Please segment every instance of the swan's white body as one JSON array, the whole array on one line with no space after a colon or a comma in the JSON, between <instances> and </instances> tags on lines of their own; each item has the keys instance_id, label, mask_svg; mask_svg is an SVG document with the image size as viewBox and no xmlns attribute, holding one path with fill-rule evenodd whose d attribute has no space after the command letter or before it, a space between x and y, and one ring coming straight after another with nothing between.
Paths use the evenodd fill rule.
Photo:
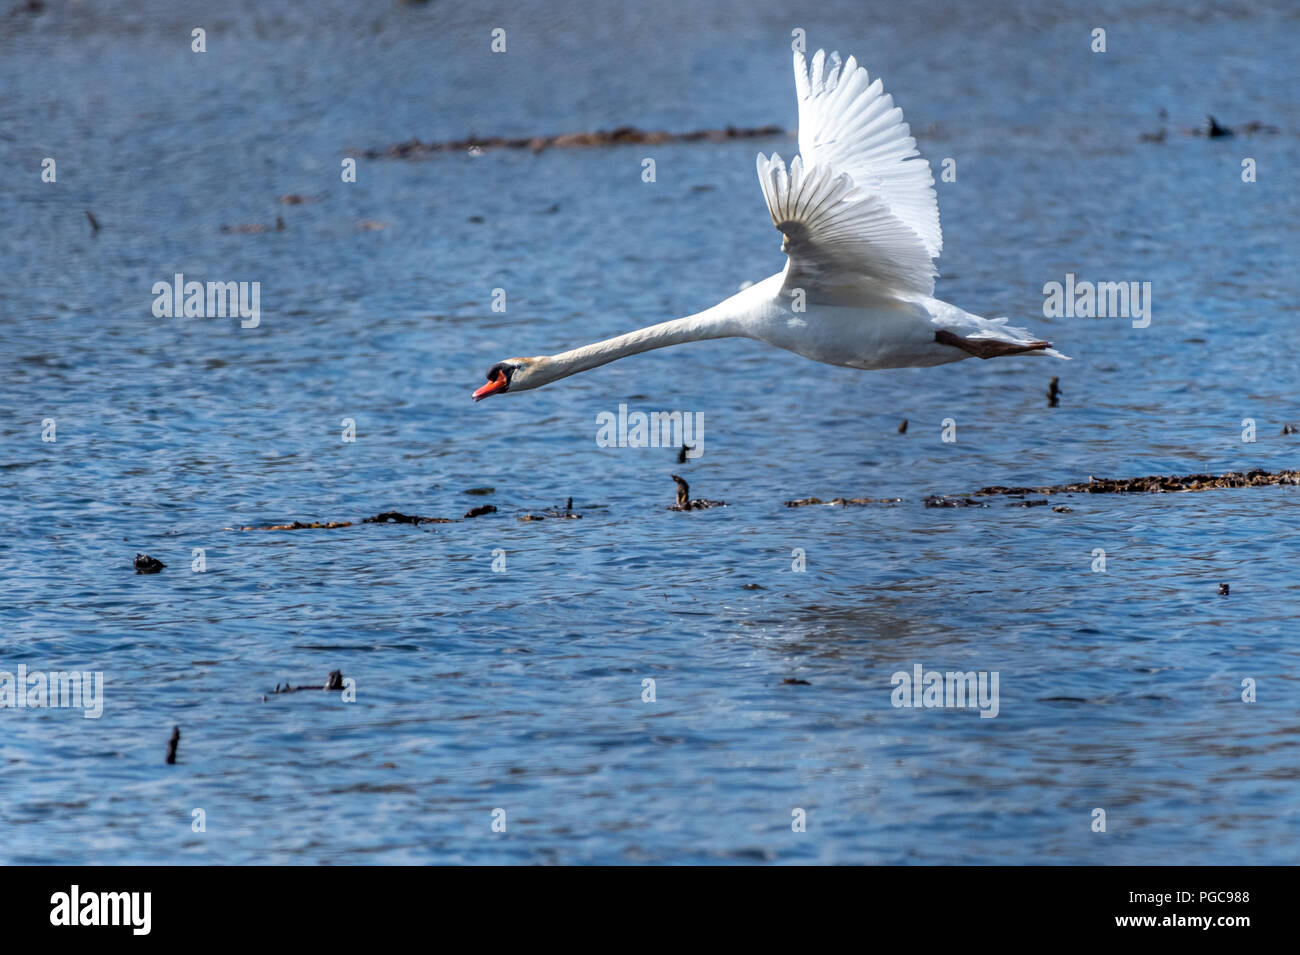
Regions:
<instances>
[{"instance_id":1,"label":"swan's white body","mask_svg":"<svg viewBox=\"0 0 1300 955\"><path fill-rule=\"evenodd\" d=\"M1012 354L1064 356L1003 319L984 319L933 297L935 266L943 244L932 175L891 96L851 58L842 67L838 55L817 51L810 72L801 52L794 55L799 111L799 150L789 169L778 155L757 157L758 175L773 223L785 235L786 269L702 312L552 356L508 359L489 368L488 383L473 393L476 399L500 392L528 390L632 354L689 341L728 337L752 338L823 363L865 369L937 365L976 356L986 358Z\"/></svg>"}]
</instances>

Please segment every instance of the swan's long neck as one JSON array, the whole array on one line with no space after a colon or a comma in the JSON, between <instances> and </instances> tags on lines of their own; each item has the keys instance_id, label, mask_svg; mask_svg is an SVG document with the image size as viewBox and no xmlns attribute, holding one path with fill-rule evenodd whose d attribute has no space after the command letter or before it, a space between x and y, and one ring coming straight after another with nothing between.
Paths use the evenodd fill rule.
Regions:
<instances>
[{"instance_id":1,"label":"swan's long neck","mask_svg":"<svg viewBox=\"0 0 1300 955\"><path fill-rule=\"evenodd\" d=\"M630 355L687 342L734 336L739 334L732 309L724 309L725 302L703 312L645 327L629 333L543 358L545 383L589 370Z\"/></svg>"}]
</instances>

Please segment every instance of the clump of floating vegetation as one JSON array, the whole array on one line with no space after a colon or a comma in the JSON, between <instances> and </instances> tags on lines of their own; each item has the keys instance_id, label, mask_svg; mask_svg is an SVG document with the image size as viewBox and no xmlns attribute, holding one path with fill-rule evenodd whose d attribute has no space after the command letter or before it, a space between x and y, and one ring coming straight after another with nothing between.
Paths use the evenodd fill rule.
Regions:
<instances>
[{"instance_id":1,"label":"clump of floating vegetation","mask_svg":"<svg viewBox=\"0 0 1300 955\"><path fill-rule=\"evenodd\" d=\"M1039 486L989 486L964 494L929 495L920 500L926 508L990 507L984 499L999 496L1021 499L1009 502L1007 506L1030 508L1051 505L1050 499L1030 495L1155 493L1194 492L1228 488L1300 485L1300 470L1269 471L1255 469L1222 474L1158 475L1119 479L1090 477L1086 482ZM892 505L903 503L903 498L837 497L825 500L814 496L784 501L787 509L815 506L854 507L878 504ZM361 519L360 524L408 524L413 525L458 523L456 519L408 514L396 511L388 511ZM666 508L673 511L690 511L726 506L726 502L691 497L689 484L681 476L671 475L676 484L676 502ZM229 527L225 530L264 531L343 528L353 526L351 521L294 521L290 523ZM517 516L518 521L533 522L548 519L579 519L583 516L575 511L570 497L564 507L547 508L539 513L524 513ZM143 573L157 572L165 565L146 555L138 555L136 569ZM466 512L462 520L498 512L496 505L481 505ZM1072 507L1060 504L1049 508L1056 513L1072 513ZM488 489L473 489L465 493L487 493ZM599 508L604 505L586 505Z\"/></svg>"},{"instance_id":2,"label":"clump of floating vegetation","mask_svg":"<svg viewBox=\"0 0 1300 955\"><path fill-rule=\"evenodd\" d=\"M465 139L425 143L416 138L380 149L367 150L360 154L367 159L389 158L414 159L441 152L460 152L490 149L527 149L537 153L549 148L575 148L635 144L658 144L688 142L722 142L731 140L769 137L785 134L783 127L772 125L753 128L720 127L680 133L642 129L624 125L611 130L525 137L470 137Z\"/></svg>"},{"instance_id":3,"label":"clump of floating vegetation","mask_svg":"<svg viewBox=\"0 0 1300 955\"><path fill-rule=\"evenodd\" d=\"M784 505L789 508L821 505L826 506L862 506L874 503L882 503L886 504L901 503L902 498L884 498L876 499L863 497L859 498L847 498L838 497L825 501L816 497L810 497L801 499L785 501Z\"/></svg>"},{"instance_id":4,"label":"clump of floating vegetation","mask_svg":"<svg viewBox=\"0 0 1300 955\"><path fill-rule=\"evenodd\" d=\"M1300 484L1300 471L1290 469L1271 473L1260 468L1244 472L1229 472L1222 475L1198 474L1181 476L1173 475L1168 476L1160 475L1121 479L1089 477L1087 482L1048 486L1026 487L991 486L972 492L971 496L1078 493L1153 493L1208 490L1224 488L1251 487Z\"/></svg>"}]
</instances>

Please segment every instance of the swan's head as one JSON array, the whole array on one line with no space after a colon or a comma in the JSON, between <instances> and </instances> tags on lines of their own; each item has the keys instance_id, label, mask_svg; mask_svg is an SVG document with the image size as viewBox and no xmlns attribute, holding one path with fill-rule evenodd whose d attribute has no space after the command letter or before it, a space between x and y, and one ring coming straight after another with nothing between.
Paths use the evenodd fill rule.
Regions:
<instances>
[{"instance_id":1,"label":"swan's head","mask_svg":"<svg viewBox=\"0 0 1300 955\"><path fill-rule=\"evenodd\" d=\"M515 357L498 362L486 371L487 382L472 393L472 397L476 402L494 394L527 390L539 387L551 381L553 377L546 374L546 361L544 357Z\"/></svg>"}]
</instances>

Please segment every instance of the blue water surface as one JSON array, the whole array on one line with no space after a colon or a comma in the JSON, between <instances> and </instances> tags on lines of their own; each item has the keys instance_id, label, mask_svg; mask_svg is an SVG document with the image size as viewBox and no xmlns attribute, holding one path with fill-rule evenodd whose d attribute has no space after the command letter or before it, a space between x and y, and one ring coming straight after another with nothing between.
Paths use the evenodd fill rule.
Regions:
<instances>
[{"instance_id":1,"label":"blue water surface","mask_svg":"<svg viewBox=\"0 0 1300 955\"><path fill-rule=\"evenodd\" d=\"M11 863L1295 863L1300 839L1298 488L1273 487L1162 494L1049 496L1067 507L925 508L927 495L1105 477L1297 467L1297 304L1300 12L1292 2L1037 4L823 0L799 10L780 2L305 4L61 3L0 18L0 667L103 672L103 717L57 708L0 709L0 860ZM952 158L957 179L937 184L946 239L937 294L981 315L1007 315L1053 341L1074 360L1014 359L872 373L827 367L748 341L711 341L640 355L537 391L471 404L468 395L496 359L561 350L703 308L784 264L753 172L756 151L794 153L793 138L357 160L356 183L342 182L341 160L397 141L564 133L628 125L673 130L796 124L789 44L795 28L883 74L934 169ZM619 407L701 413L704 455L679 465L674 449L599 447L596 420ZM1043 317L1043 285L1066 277L1152 283L1152 321ZM155 318L153 283L186 279L260 282L260 320ZM894 707L891 675L914 668L998 673L999 710ZM486 503L498 512L442 525L360 524L381 510L453 518ZM318 684L335 668L355 683L355 703L323 691L274 694L277 683ZM671 513L674 472L726 508ZM1206 116L1278 129L1213 140L1187 134ZM894 505L786 508L787 499L900 498ZM293 521L353 521L337 529L238 531ZM521 522L571 498L582 519ZM138 551L168 565L156 576L132 571ZM173 724L182 732L176 765L162 761ZM1061 376L1060 407L1044 398L1050 376Z\"/></svg>"}]
</instances>

